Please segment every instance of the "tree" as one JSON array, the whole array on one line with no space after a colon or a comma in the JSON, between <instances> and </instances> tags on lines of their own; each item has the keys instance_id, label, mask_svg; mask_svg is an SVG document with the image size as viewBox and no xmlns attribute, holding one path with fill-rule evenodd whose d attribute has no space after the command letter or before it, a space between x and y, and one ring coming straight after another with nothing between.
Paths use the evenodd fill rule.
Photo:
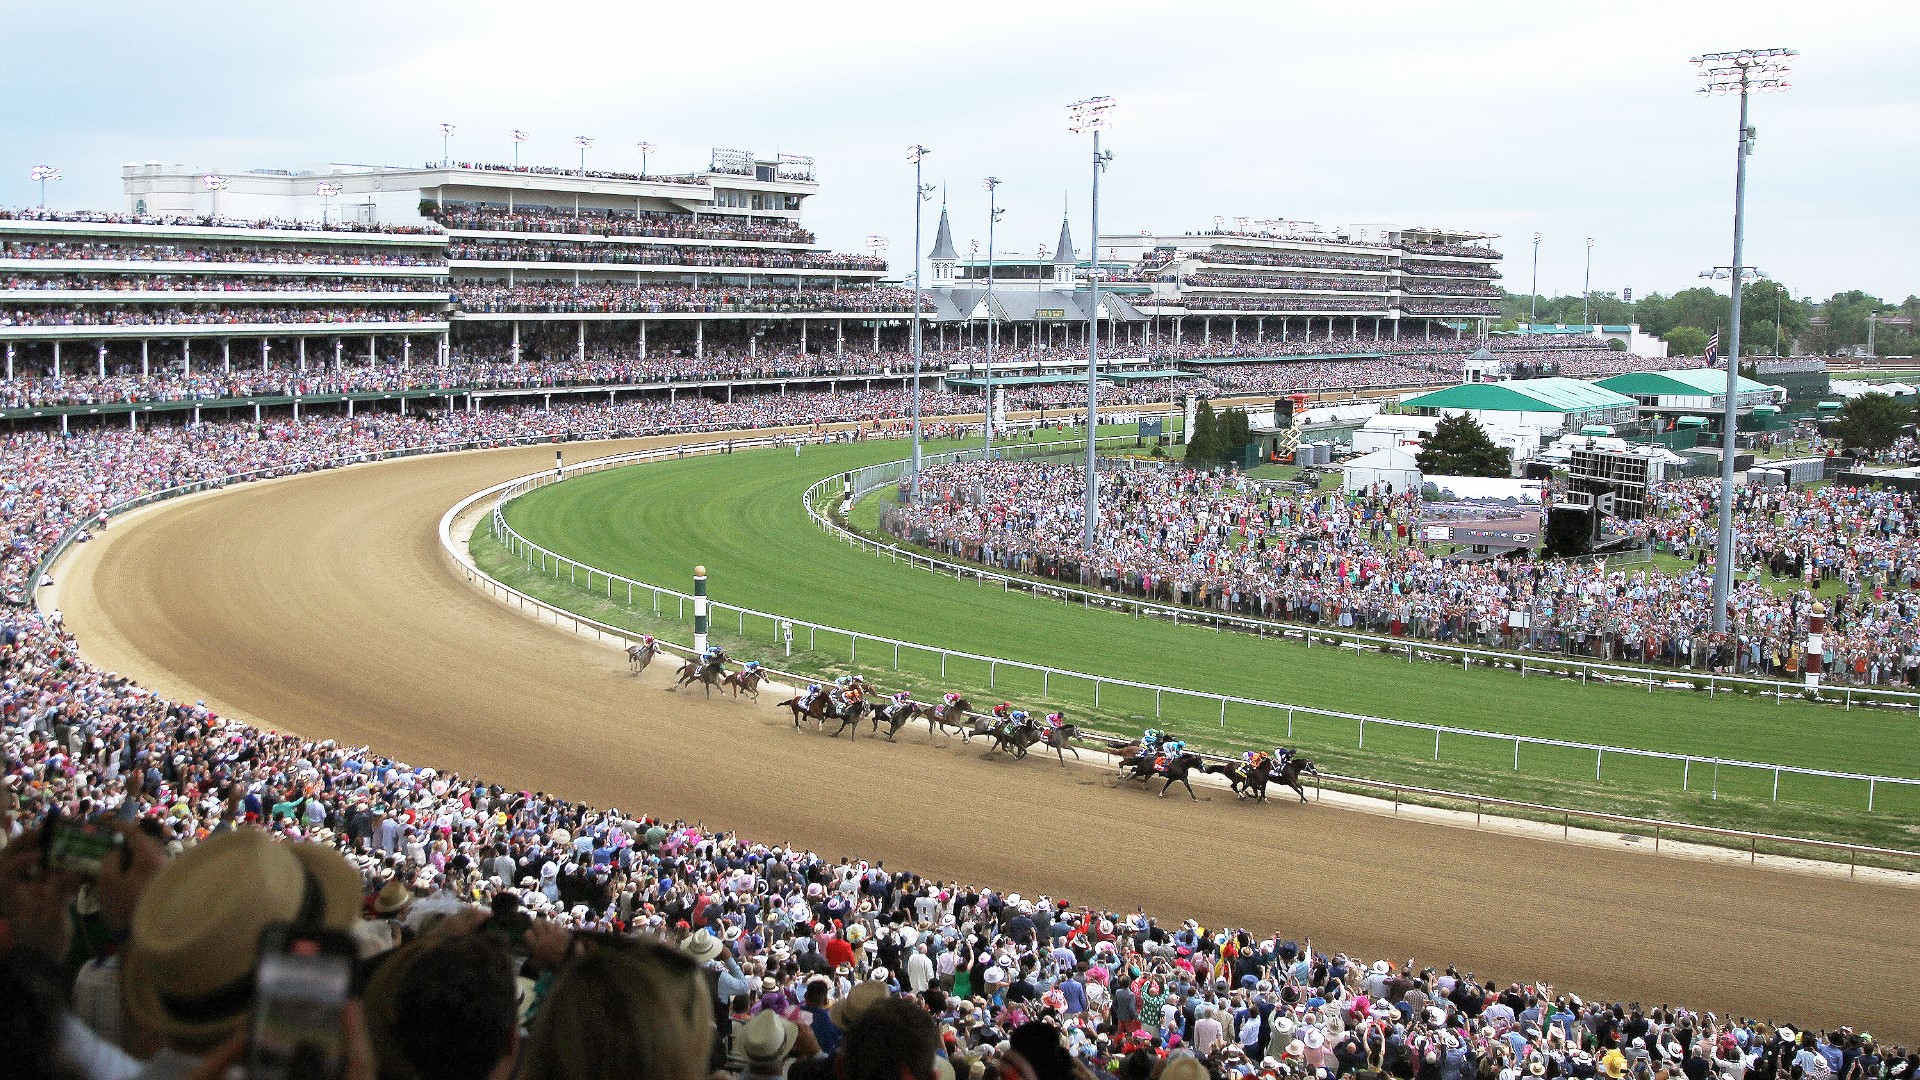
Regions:
<instances>
[{"instance_id":1,"label":"tree","mask_svg":"<svg viewBox=\"0 0 1920 1080\"><path fill-rule=\"evenodd\" d=\"M1185 460L1195 468L1209 468L1219 460L1219 425L1217 416L1210 402L1202 399L1198 404L1195 416L1194 429L1186 447Z\"/></svg>"},{"instance_id":2,"label":"tree","mask_svg":"<svg viewBox=\"0 0 1920 1080\"><path fill-rule=\"evenodd\" d=\"M1708 333L1693 327L1686 326L1670 329L1664 336L1672 355L1695 356L1703 354L1708 340Z\"/></svg>"},{"instance_id":3,"label":"tree","mask_svg":"<svg viewBox=\"0 0 1920 1080\"><path fill-rule=\"evenodd\" d=\"M1252 441L1249 420L1244 411L1236 408L1229 410L1223 415L1219 429L1219 440L1222 459L1237 464L1244 460L1244 450Z\"/></svg>"},{"instance_id":4,"label":"tree","mask_svg":"<svg viewBox=\"0 0 1920 1080\"><path fill-rule=\"evenodd\" d=\"M1858 396L1849 401L1834 426L1835 433L1845 445L1875 452L1887 449L1902 433L1902 428L1914 420L1914 410L1888 394L1873 392Z\"/></svg>"},{"instance_id":5,"label":"tree","mask_svg":"<svg viewBox=\"0 0 1920 1080\"><path fill-rule=\"evenodd\" d=\"M1497 446L1479 423L1470 416L1462 414L1440 418L1433 433L1427 437L1416 459L1421 473L1429 475L1512 477L1511 451Z\"/></svg>"}]
</instances>

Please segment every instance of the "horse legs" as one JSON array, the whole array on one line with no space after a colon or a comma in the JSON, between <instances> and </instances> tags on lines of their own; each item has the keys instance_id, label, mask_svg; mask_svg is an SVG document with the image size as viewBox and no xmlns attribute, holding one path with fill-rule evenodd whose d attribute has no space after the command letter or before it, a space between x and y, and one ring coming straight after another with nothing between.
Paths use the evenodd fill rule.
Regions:
<instances>
[{"instance_id":1,"label":"horse legs","mask_svg":"<svg viewBox=\"0 0 1920 1080\"><path fill-rule=\"evenodd\" d=\"M1187 790L1192 800L1197 802L1197 796L1187 778L1184 775L1179 777L1179 781Z\"/></svg>"}]
</instances>

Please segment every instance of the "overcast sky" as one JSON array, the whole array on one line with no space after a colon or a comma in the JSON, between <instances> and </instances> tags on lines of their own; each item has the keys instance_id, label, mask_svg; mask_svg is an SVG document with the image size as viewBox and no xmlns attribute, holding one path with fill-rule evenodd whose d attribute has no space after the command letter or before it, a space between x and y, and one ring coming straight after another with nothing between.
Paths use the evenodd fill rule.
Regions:
<instances>
[{"instance_id":1,"label":"overcast sky","mask_svg":"<svg viewBox=\"0 0 1920 1080\"><path fill-rule=\"evenodd\" d=\"M822 193L808 203L807 220L836 249L862 251L867 234L886 235L896 269L909 272L913 239L909 143L928 145L927 178L948 183L959 248L985 236L984 175L1001 177L1003 251L1054 243L1065 196L1082 251L1087 241L1090 142L1065 130L1065 103L1098 93L1117 97L1102 204L1104 232L1203 230L1215 215L1469 228L1500 234L1509 288L1528 290L1531 233L1541 231L1540 291L1579 292L1585 239L1594 237L1593 288L1674 291L1730 257L1736 99L1697 97L1691 54L1740 47L1800 48L1791 93L1755 97L1758 152L1751 160L1747 259L1804 295L1860 287L1895 300L1920 291L1913 253L1920 248L1920 18L1907 3L1704 2L1512 3L1077 2L940 5L734 0L712 4L330 2L316 5L184 0L168 3L11 4L0 24L0 205L32 204L34 163L63 167L48 201L66 207L121 207L119 164L149 158L212 169L312 166L329 161L417 164L439 156L438 122L457 123L456 158L509 161L511 128L530 130L523 161L573 165L577 133L596 137L589 166L637 170L639 139L660 145L650 164L661 171L704 167L710 146L810 154L818 160Z\"/></svg>"}]
</instances>

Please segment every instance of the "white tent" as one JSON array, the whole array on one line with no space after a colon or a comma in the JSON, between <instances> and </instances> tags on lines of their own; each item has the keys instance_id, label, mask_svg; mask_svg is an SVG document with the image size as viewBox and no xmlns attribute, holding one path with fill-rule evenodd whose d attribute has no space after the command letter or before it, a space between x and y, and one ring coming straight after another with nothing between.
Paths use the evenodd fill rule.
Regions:
<instances>
[{"instance_id":1,"label":"white tent","mask_svg":"<svg viewBox=\"0 0 1920 1080\"><path fill-rule=\"evenodd\" d=\"M1374 485L1380 485L1379 490L1398 493L1411 489L1418 490L1423 482L1414 454L1391 447L1372 452L1344 464L1344 489L1350 492L1364 490Z\"/></svg>"}]
</instances>

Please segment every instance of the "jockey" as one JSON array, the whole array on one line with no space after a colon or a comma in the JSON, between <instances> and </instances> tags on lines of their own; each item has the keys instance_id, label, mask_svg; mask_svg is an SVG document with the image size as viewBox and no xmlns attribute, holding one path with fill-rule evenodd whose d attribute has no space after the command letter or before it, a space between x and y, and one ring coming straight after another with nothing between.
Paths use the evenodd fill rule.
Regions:
<instances>
[{"instance_id":1,"label":"jockey","mask_svg":"<svg viewBox=\"0 0 1920 1080\"><path fill-rule=\"evenodd\" d=\"M910 692L904 690L890 695L890 700L893 708L901 708L911 704L911 696Z\"/></svg>"},{"instance_id":2,"label":"jockey","mask_svg":"<svg viewBox=\"0 0 1920 1080\"><path fill-rule=\"evenodd\" d=\"M962 698L961 694L957 692L947 692L943 694L943 702L948 708L952 708L956 706Z\"/></svg>"},{"instance_id":3,"label":"jockey","mask_svg":"<svg viewBox=\"0 0 1920 1080\"><path fill-rule=\"evenodd\" d=\"M1030 721L1028 712L1024 710L1013 710L1007 714L1006 719L1016 728L1027 725Z\"/></svg>"},{"instance_id":4,"label":"jockey","mask_svg":"<svg viewBox=\"0 0 1920 1080\"><path fill-rule=\"evenodd\" d=\"M1278 772L1284 770L1290 758L1296 754L1297 750L1281 747L1276 747L1273 754L1273 771Z\"/></svg>"},{"instance_id":5,"label":"jockey","mask_svg":"<svg viewBox=\"0 0 1920 1080\"><path fill-rule=\"evenodd\" d=\"M655 645L655 638L651 635L643 635L641 642L642 647L648 649L653 649Z\"/></svg>"},{"instance_id":6,"label":"jockey","mask_svg":"<svg viewBox=\"0 0 1920 1080\"><path fill-rule=\"evenodd\" d=\"M991 712L996 719L1004 720L1015 714L1009 702L1004 701L993 706Z\"/></svg>"},{"instance_id":7,"label":"jockey","mask_svg":"<svg viewBox=\"0 0 1920 1080\"><path fill-rule=\"evenodd\" d=\"M703 665L707 668L717 670L722 669L726 660L725 652L718 644L708 646L702 657Z\"/></svg>"},{"instance_id":8,"label":"jockey","mask_svg":"<svg viewBox=\"0 0 1920 1080\"><path fill-rule=\"evenodd\" d=\"M1181 755L1185 749L1184 741L1175 739L1164 742L1159 748L1159 752L1163 760L1170 761Z\"/></svg>"},{"instance_id":9,"label":"jockey","mask_svg":"<svg viewBox=\"0 0 1920 1080\"><path fill-rule=\"evenodd\" d=\"M1065 721L1063 713L1057 712L1052 712L1045 715L1045 727L1050 730L1057 730L1064 726Z\"/></svg>"},{"instance_id":10,"label":"jockey","mask_svg":"<svg viewBox=\"0 0 1920 1080\"><path fill-rule=\"evenodd\" d=\"M823 691L822 685L814 683L809 685L801 701L802 709L809 709Z\"/></svg>"},{"instance_id":11,"label":"jockey","mask_svg":"<svg viewBox=\"0 0 1920 1080\"><path fill-rule=\"evenodd\" d=\"M1149 728L1144 733L1141 740L1141 747L1144 752L1152 752L1157 749L1158 745L1163 737L1163 733L1157 729Z\"/></svg>"},{"instance_id":12,"label":"jockey","mask_svg":"<svg viewBox=\"0 0 1920 1080\"><path fill-rule=\"evenodd\" d=\"M758 677L761 673L761 665L759 661L755 660L750 660L745 662L744 667L744 674L751 677Z\"/></svg>"},{"instance_id":13,"label":"jockey","mask_svg":"<svg viewBox=\"0 0 1920 1080\"><path fill-rule=\"evenodd\" d=\"M1270 759L1269 755L1257 750L1250 750L1243 753L1243 760L1249 770L1257 770Z\"/></svg>"}]
</instances>

